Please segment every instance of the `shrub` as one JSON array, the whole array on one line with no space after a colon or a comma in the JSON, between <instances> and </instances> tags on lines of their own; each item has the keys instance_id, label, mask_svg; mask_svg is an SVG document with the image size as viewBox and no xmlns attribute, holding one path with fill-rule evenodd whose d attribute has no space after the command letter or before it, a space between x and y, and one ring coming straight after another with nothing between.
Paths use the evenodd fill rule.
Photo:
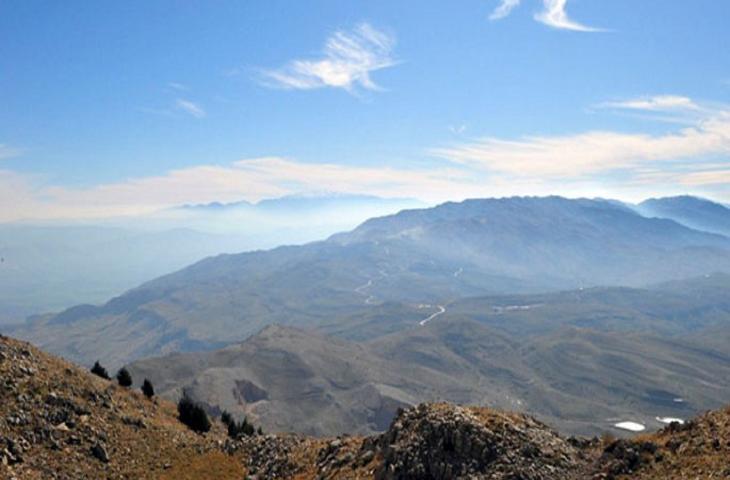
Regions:
<instances>
[{"instance_id":1,"label":"shrub","mask_svg":"<svg viewBox=\"0 0 730 480\"><path fill-rule=\"evenodd\" d=\"M101 365L99 361L96 361L94 365L91 369L91 373L107 380L110 380L110 377L106 369Z\"/></svg>"},{"instance_id":2,"label":"shrub","mask_svg":"<svg viewBox=\"0 0 730 480\"><path fill-rule=\"evenodd\" d=\"M126 368L122 368L117 372L116 378L120 386L125 387L130 387L133 382L131 375Z\"/></svg>"},{"instance_id":3,"label":"shrub","mask_svg":"<svg viewBox=\"0 0 730 480\"><path fill-rule=\"evenodd\" d=\"M186 395L185 393L178 403L178 408L179 420L186 425L192 430L201 433L208 432L212 426L203 407L192 400Z\"/></svg>"},{"instance_id":4,"label":"shrub","mask_svg":"<svg viewBox=\"0 0 730 480\"><path fill-rule=\"evenodd\" d=\"M145 378L142 386L141 389L143 393L147 398L151 398L155 395L154 388L152 384L149 380Z\"/></svg>"}]
</instances>

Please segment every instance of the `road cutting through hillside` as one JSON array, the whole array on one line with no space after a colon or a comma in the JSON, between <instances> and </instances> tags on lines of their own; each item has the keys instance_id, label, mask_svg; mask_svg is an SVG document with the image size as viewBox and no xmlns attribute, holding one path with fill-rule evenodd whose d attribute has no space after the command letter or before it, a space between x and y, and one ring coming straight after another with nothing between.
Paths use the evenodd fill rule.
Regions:
<instances>
[{"instance_id":1,"label":"road cutting through hillside","mask_svg":"<svg viewBox=\"0 0 730 480\"><path fill-rule=\"evenodd\" d=\"M441 305L436 305L439 310L439 311L432 314L430 316L419 322L419 325L424 326L429 322L439 316L446 312L446 310L445 306Z\"/></svg>"}]
</instances>

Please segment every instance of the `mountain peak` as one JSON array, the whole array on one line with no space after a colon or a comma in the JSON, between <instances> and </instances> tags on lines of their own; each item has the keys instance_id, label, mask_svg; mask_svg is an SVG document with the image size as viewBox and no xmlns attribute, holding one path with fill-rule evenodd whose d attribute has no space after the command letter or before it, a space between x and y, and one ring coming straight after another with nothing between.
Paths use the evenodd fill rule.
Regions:
<instances>
[{"instance_id":1,"label":"mountain peak","mask_svg":"<svg viewBox=\"0 0 730 480\"><path fill-rule=\"evenodd\" d=\"M646 216L671 219L688 227L709 232L730 236L730 208L718 203L704 198L687 195L648 199L636 206L637 211Z\"/></svg>"}]
</instances>

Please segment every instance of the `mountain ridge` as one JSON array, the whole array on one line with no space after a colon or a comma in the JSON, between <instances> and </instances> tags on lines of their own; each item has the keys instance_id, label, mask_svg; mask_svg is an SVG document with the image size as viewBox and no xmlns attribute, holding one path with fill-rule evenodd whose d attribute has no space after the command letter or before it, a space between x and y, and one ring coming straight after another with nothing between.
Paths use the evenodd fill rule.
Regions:
<instances>
[{"instance_id":1,"label":"mountain ridge","mask_svg":"<svg viewBox=\"0 0 730 480\"><path fill-rule=\"evenodd\" d=\"M607 201L531 197L494 200L475 200L428 209L412 210L367 221L353 231L310 244L207 258L180 271L151 280L102 305L66 311L57 316L40 317L13 332L86 364L107 351L114 363L171 351L216 348L223 342L242 340L269 323L281 323L308 328L354 315L368 315L378 306L393 302L404 304L405 315L411 319L420 304L441 305L454 299L485 294L536 292L602 285L636 286L730 270L730 238L693 230L670 220L648 219ZM135 334L142 324L149 333L144 339ZM102 336L112 334L121 340L114 345ZM62 317L62 325L53 325Z\"/></svg>"},{"instance_id":2,"label":"mountain ridge","mask_svg":"<svg viewBox=\"0 0 730 480\"><path fill-rule=\"evenodd\" d=\"M687 195L682 196L647 199L635 207L642 215L661 217L674 220L691 228L721 234L726 236L730 235L730 207L699 197Z\"/></svg>"}]
</instances>

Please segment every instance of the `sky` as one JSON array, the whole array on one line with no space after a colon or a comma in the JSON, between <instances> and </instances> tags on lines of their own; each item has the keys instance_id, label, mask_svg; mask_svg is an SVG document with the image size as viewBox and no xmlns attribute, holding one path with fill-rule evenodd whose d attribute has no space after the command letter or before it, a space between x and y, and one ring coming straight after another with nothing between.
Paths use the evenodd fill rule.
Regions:
<instances>
[{"instance_id":1,"label":"sky","mask_svg":"<svg viewBox=\"0 0 730 480\"><path fill-rule=\"evenodd\" d=\"M0 0L0 221L98 218L141 214L186 203L250 201L291 194L329 192L417 198L429 202L512 195L601 196L637 202L647 197L690 193L730 203L730 30L730 2L713 0L436 0L189 1L76 1Z\"/></svg>"}]
</instances>

